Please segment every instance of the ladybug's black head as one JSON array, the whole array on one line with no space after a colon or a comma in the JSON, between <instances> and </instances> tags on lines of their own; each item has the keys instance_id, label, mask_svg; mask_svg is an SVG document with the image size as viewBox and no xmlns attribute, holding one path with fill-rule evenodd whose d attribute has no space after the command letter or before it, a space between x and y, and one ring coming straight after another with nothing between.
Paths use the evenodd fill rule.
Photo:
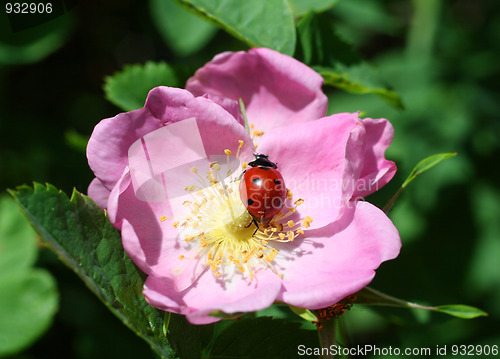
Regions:
<instances>
[{"instance_id":1,"label":"ladybug's black head","mask_svg":"<svg viewBox=\"0 0 500 359\"><path fill-rule=\"evenodd\" d=\"M277 169L277 165L273 162L269 160L268 156L264 154L254 154L255 158L255 160L249 163L249 166L254 167L270 167L276 169Z\"/></svg>"}]
</instances>

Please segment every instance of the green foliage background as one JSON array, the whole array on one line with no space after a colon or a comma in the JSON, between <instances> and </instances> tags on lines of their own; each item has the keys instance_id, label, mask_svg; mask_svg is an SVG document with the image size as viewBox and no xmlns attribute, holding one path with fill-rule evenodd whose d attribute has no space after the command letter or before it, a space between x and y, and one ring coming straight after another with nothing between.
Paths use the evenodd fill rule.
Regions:
<instances>
[{"instance_id":1,"label":"green foliage background","mask_svg":"<svg viewBox=\"0 0 500 359\"><path fill-rule=\"evenodd\" d=\"M500 3L495 0L472 1L464 0L360 0L268 1L264 7L236 8L224 12L211 1L181 0L183 6L204 13L202 20L170 0L132 1L75 1L61 16L21 31L13 31L2 9L0 33L0 191L36 181L49 182L71 195L73 187L84 193L93 176L86 163L85 144L96 123L126 108L140 107L141 96L116 94L112 89L139 78L151 81L151 87L162 83L181 87L192 73L220 51L248 49L248 43L271 46L296 56L326 75L329 112L360 111L367 116L389 118L397 131L387 156L396 161L400 170L392 182L369 200L382 207L402 183L420 159L441 151L459 153L411 182L395 204L391 216L402 236L403 248L399 259L382 265L372 286L397 297L435 305L458 303L470 304L489 312L489 317L466 321L435 313L355 306L342 320L350 333L349 343L399 347L431 347L456 344L500 344L500 264L500 185L498 180L500 152L500 120L499 109ZM53 253L41 246L36 265L50 271L58 283L60 305L51 326L37 342L10 358L155 358L148 345L126 328ZM286 4L300 20L295 33L292 17L271 21ZM280 39L262 37L271 25L283 33ZM274 307L264 314L282 318L290 313ZM20 227L18 235L35 239L35 234ZM105 78L127 67L130 71L108 79L104 88ZM223 337L216 346L224 345L224 326L216 327ZM32 247L26 246L26 256L34 257ZM170 26L169 18L177 21L182 25ZM319 13L307 13L308 7ZM232 1L220 1L230 6Z\"/></svg>"}]
</instances>

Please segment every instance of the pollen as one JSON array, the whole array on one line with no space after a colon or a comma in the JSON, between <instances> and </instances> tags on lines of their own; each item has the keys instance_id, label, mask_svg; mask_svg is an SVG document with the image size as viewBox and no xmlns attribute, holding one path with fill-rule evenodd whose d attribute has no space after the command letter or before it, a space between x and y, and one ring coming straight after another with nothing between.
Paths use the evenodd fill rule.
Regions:
<instances>
[{"instance_id":1,"label":"pollen","mask_svg":"<svg viewBox=\"0 0 500 359\"><path fill-rule=\"evenodd\" d=\"M302 205L300 204L304 203L304 200L303 199L299 199L293 203L295 204L293 205L297 206Z\"/></svg>"},{"instance_id":2,"label":"pollen","mask_svg":"<svg viewBox=\"0 0 500 359\"><path fill-rule=\"evenodd\" d=\"M305 228L309 228L310 227L310 223L312 223L313 219L311 217L307 216L303 219L303 225Z\"/></svg>"},{"instance_id":3,"label":"pollen","mask_svg":"<svg viewBox=\"0 0 500 359\"><path fill-rule=\"evenodd\" d=\"M339 302L329 307L317 310L315 312L317 319L318 320L311 322L316 325L317 329L322 329L325 322L334 319L336 319L345 313L346 310L350 310L353 306L353 302L357 299L355 295L351 295L343 299Z\"/></svg>"},{"instance_id":4,"label":"pollen","mask_svg":"<svg viewBox=\"0 0 500 359\"><path fill-rule=\"evenodd\" d=\"M180 210L183 214L171 225L179 231L179 247L186 252L178 256L179 260L191 260L207 266L215 277L223 281L230 280L234 276L240 276L251 282L258 276L260 271L269 270L283 279L286 273L280 273L277 263L282 256L280 252L286 248L286 243L294 242L298 236L304 235L303 228L308 228L313 219L308 216L302 219L288 218L304 200L300 199L293 202L293 193L287 189L287 202L281 211L266 225L261 224L253 225L254 220L241 200L239 190L240 178L234 178L233 174L244 170L249 165L244 161L239 168L231 168L225 173L218 162L209 163L208 168L190 168L192 177L186 179L190 181L184 187L187 199L181 202ZM233 152L227 148L224 152L228 157L228 167L231 163L229 159ZM245 143L240 140L236 157ZM207 173L206 179L200 173Z\"/></svg>"}]
</instances>

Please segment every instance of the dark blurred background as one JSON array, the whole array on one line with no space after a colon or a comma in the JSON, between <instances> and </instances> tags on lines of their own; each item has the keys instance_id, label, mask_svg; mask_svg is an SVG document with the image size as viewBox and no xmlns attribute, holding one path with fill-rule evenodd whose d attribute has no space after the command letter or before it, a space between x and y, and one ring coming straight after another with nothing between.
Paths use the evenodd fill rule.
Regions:
<instances>
[{"instance_id":1,"label":"dark blurred background","mask_svg":"<svg viewBox=\"0 0 500 359\"><path fill-rule=\"evenodd\" d=\"M383 207L420 159L439 152L458 152L458 156L447 160L412 182L397 201L390 215L402 235L403 249L398 259L382 265L372 286L394 296L426 304L470 304L487 311L490 317L468 320L456 319L443 314L393 309L377 309L355 306L344 318L352 344L373 344L397 347L431 347L456 344L500 344L500 185L498 180L500 152L500 65L500 3L496 0L473 1L469 0L341 0L329 13L339 35L352 44L361 55L375 66L381 77L403 98L404 110L393 107L375 95L359 95L325 88L330 100L329 113L361 110L367 117L387 117L395 127L396 135L387 155L397 163L399 170L394 181L368 200ZM0 27L0 191L35 182L49 182L70 195L73 187L84 193L93 176L85 158L85 144L95 125L104 118L113 116L121 110L106 100L103 90L104 79L129 64L163 61L180 67L181 82L220 51L243 49L248 47L224 32L212 30L203 47L193 52L187 51L166 38L151 13L152 2L124 0L65 2L64 13L48 22L14 31L11 20L2 12ZM37 265L48 269L56 279L60 295L60 306L52 325L34 344L12 358L118 358L155 357L145 343L121 324L53 253L41 246Z\"/></svg>"}]
</instances>

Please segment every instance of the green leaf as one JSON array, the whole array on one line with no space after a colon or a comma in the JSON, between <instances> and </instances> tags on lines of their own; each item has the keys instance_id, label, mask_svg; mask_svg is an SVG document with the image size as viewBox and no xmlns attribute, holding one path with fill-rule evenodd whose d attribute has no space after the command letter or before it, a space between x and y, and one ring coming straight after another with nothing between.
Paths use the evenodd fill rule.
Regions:
<instances>
[{"instance_id":1,"label":"green leaf","mask_svg":"<svg viewBox=\"0 0 500 359\"><path fill-rule=\"evenodd\" d=\"M125 66L123 70L114 74L113 76L108 76L105 81L104 90L108 100L122 109L126 111L134 110L143 107L148 93L152 88L162 85L174 87L179 87L179 80L174 69L164 62L156 63L152 62L148 62L144 65L131 65Z\"/></svg>"},{"instance_id":2,"label":"green leaf","mask_svg":"<svg viewBox=\"0 0 500 359\"><path fill-rule=\"evenodd\" d=\"M36 234L25 219L21 214L14 201L6 195L0 196L0 279L9 276L19 271L24 271L32 266L36 260L37 252L37 247Z\"/></svg>"},{"instance_id":3,"label":"green leaf","mask_svg":"<svg viewBox=\"0 0 500 359\"><path fill-rule=\"evenodd\" d=\"M227 359L254 358L261 358L284 359L297 357L297 349L300 344L306 347L318 347L318 343L316 331L299 329L301 324L280 319L274 319L267 317L257 317L259 318L245 319L235 321L226 327L216 339L210 352L207 358L223 358Z\"/></svg>"},{"instance_id":4,"label":"green leaf","mask_svg":"<svg viewBox=\"0 0 500 359\"><path fill-rule=\"evenodd\" d=\"M315 315L308 309L297 307L289 305L289 307L292 311L292 312L296 314L305 320L308 321L313 322L311 321L316 321L317 319L316 315Z\"/></svg>"},{"instance_id":5,"label":"green leaf","mask_svg":"<svg viewBox=\"0 0 500 359\"><path fill-rule=\"evenodd\" d=\"M300 18L310 11L318 12L322 12L327 10L331 8L337 4L340 0L289 0L290 5L295 16Z\"/></svg>"},{"instance_id":6,"label":"green leaf","mask_svg":"<svg viewBox=\"0 0 500 359\"><path fill-rule=\"evenodd\" d=\"M151 16L157 28L169 47L180 56L184 56L192 54L200 50L213 38L217 30L215 26L190 12L173 0L151 0L150 3Z\"/></svg>"},{"instance_id":7,"label":"green leaf","mask_svg":"<svg viewBox=\"0 0 500 359\"><path fill-rule=\"evenodd\" d=\"M403 106L399 95L388 89L386 84L380 80L373 67L362 61L361 57L353 50L352 46L338 36L330 14L326 13L320 14L309 12L301 19L297 25L299 44L296 55L299 60L311 66L323 76L326 85L336 87L348 92L360 94L376 94L394 106L402 109Z\"/></svg>"},{"instance_id":8,"label":"green leaf","mask_svg":"<svg viewBox=\"0 0 500 359\"><path fill-rule=\"evenodd\" d=\"M361 64L348 67L339 64L334 68L313 67L324 79L326 85L336 87L345 91L358 94L374 94L380 97L393 106L402 109L404 108L401 98L398 94L390 90L382 83L377 80L373 69L367 63L361 63Z\"/></svg>"},{"instance_id":9,"label":"green leaf","mask_svg":"<svg viewBox=\"0 0 500 359\"><path fill-rule=\"evenodd\" d=\"M354 51L352 45L346 42L338 36L330 14L317 14L313 12L309 12L297 23L298 43L296 54L296 58L308 65L329 68L337 66L338 64L349 65L360 63L362 60L359 54Z\"/></svg>"},{"instance_id":10,"label":"green leaf","mask_svg":"<svg viewBox=\"0 0 500 359\"><path fill-rule=\"evenodd\" d=\"M0 285L0 356L16 353L20 351L33 342L48 329L57 310L58 306L58 295L56 282L50 273L44 270L36 269L25 272L19 272L1 278Z\"/></svg>"},{"instance_id":11,"label":"green leaf","mask_svg":"<svg viewBox=\"0 0 500 359\"><path fill-rule=\"evenodd\" d=\"M487 313L477 308L466 305L452 305L430 306L426 306L410 302L393 297L368 287L366 287L354 295L356 296L356 304L372 305L381 306L399 307L415 309L420 309L439 312L443 313L464 319L469 319L476 318L480 316L487 316Z\"/></svg>"},{"instance_id":12,"label":"green leaf","mask_svg":"<svg viewBox=\"0 0 500 359\"><path fill-rule=\"evenodd\" d=\"M50 325L58 307L58 296L57 287L54 279L47 271L31 268L36 258L38 246L34 231L20 212L14 201L6 196L0 196L0 356L15 354L34 342Z\"/></svg>"},{"instance_id":13,"label":"green leaf","mask_svg":"<svg viewBox=\"0 0 500 359\"><path fill-rule=\"evenodd\" d=\"M465 305L444 305L435 307L435 311L447 314L464 319L469 319L476 318L482 316L487 316L488 314L482 310L471 306Z\"/></svg>"},{"instance_id":14,"label":"green leaf","mask_svg":"<svg viewBox=\"0 0 500 359\"><path fill-rule=\"evenodd\" d=\"M22 186L10 192L29 220L47 244L59 255L60 259L69 266L124 324L149 343L153 349L163 358L170 358L187 349L188 354L181 357L192 358L200 357L179 343L189 339L189 345L199 349L203 330L210 332L211 327L207 326L201 329L186 323L184 317L172 314L168 329L169 333L168 340L163 334L163 313L147 304L142 293L143 276L124 252L119 232L113 228L100 208L89 198L74 190L71 199L51 185L44 186L35 182L34 187Z\"/></svg>"},{"instance_id":15,"label":"green leaf","mask_svg":"<svg viewBox=\"0 0 500 359\"><path fill-rule=\"evenodd\" d=\"M74 24L74 18L68 14L63 15L41 24L34 26L28 26L24 29L22 28L17 31L12 31L11 22L6 13L3 8L0 14L0 64L25 64L39 61L46 57L64 45L72 31ZM36 16L27 16L32 19Z\"/></svg>"},{"instance_id":16,"label":"green leaf","mask_svg":"<svg viewBox=\"0 0 500 359\"><path fill-rule=\"evenodd\" d=\"M255 47L267 47L291 56L294 53L296 41L295 25L292 13L287 0L254 0L250 1L232 0L176 0L190 9L223 29L232 35L245 42L250 46Z\"/></svg>"},{"instance_id":17,"label":"green leaf","mask_svg":"<svg viewBox=\"0 0 500 359\"><path fill-rule=\"evenodd\" d=\"M430 156L422 160L415 166L410 174L401 187L404 188L413 180L418 176L441 162L446 159L458 155L455 151L454 153L441 153Z\"/></svg>"},{"instance_id":18,"label":"green leaf","mask_svg":"<svg viewBox=\"0 0 500 359\"><path fill-rule=\"evenodd\" d=\"M86 136L79 133L72 129L65 131L65 142L69 147L78 152L85 154L86 152L86 148L89 140L89 136Z\"/></svg>"},{"instance_id":19,"label":"green leaf","mask_svg":"<svg viewBox=\"0 0 500 359\"><path fill-rule=\"evenodd\" d=\"M436 165L442 161L453 156L457 155L456 151L455 153L442 153L433 155L426 158L422 160L415 166L410 174L403 184L386 204L383 208L383 211L387 214L390 210L404 188L413 180L418 176Z\"/></svg>"}]
</instances>

